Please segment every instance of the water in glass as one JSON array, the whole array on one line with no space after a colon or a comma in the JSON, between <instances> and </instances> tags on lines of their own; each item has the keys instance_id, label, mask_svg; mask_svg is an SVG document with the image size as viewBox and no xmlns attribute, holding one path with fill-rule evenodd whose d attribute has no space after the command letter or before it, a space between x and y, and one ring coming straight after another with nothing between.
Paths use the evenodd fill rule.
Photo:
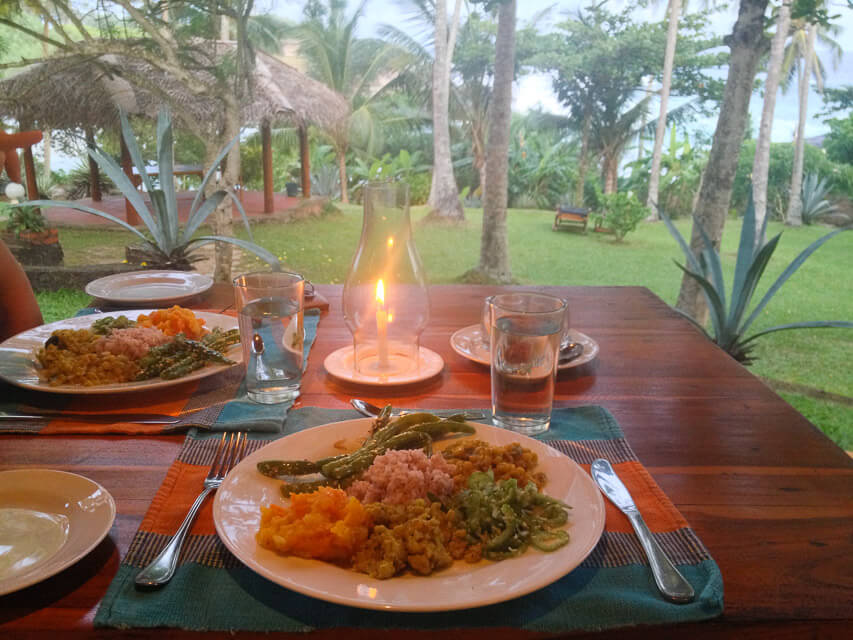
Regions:
<instances>
[{"instance_id":1,"label":"water in glass","mask_svg":"<svg viewBox=\"0 0 853 640\"><path fill-rule=\"evenodd\" d=\"M241 336L251 337L242 340L244 360L247 364L246 383L248 396L254 401L267 404L293 402L299 395L303 366L303 311L298 303L281 298L265 297L248 302L241 310L238 317Z\"/></svg>"},{"instance_id":2,"label":"water in glass","mask_svg":"<svg viewBox=\"0 0 853 640\"><path fill-rule=\"evenodd\" d=\"M528 435L544 432L549 426L554 393L557 355L563 330L561 324L553 319L531 316L506 316L496 320L492 328L491 347L493 352L491 381L493 419L496 425Z\"/></svg>"}]
</instances>

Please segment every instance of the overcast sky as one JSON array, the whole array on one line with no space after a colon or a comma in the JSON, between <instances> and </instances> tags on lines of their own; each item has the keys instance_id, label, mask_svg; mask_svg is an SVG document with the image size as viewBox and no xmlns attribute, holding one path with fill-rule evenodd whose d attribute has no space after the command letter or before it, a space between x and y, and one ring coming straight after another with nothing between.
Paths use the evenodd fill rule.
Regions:
<instances>
[{"instance_id":1,"label":"overcast sky","mask_svg":"<svg viewBox=\"0 0 853 640\"><path fill-rule=\"evenodd\" d=\"M841 33L834 38L844 49L843 57L834 68L828 54L818 49L827 67L826 86L835 87L853 83L853 14L846 0L829 0L830 12L841 15L835 22L841 26ZM514 89L514 109L522 112L538 106L549 112L566 113L552 92L550 79L542 75L523 76ZM407 30L408 5L405 1L385 0L367 0L362 36L374 35L378 24L390 23ZM780 94L777 100L772 137L774 141L792 141L798 117L796 87L792 87L787 94ZM546 8L553 7L552 14L556 21L568 12L574 12L580 7L588 5L590 1L566 0L518 0L518 18L520 26ZM828 127L814 115L821 112L823 107L821 96L812 90L810 94L806 137L812 137L826 132ZM733 2L731 7L714 15L712 22L714 32L722 35L730 33L737 16L737 3ZM267 0L277 13L295 20L300 18L304 0ZM655 5L637 12L637 20L660 20L666 12L666 0L661 0ZM757 93L752 100L750 111L753 121L753 131L757 132L763 100ZM710 120L691 125L691 130L700 128L712 135L716 121ZM618 0L612 0L610 5L614 11L625 5ZM350 7L356 7L356 0L350 0Z\"/></svg>"}]
</instances>

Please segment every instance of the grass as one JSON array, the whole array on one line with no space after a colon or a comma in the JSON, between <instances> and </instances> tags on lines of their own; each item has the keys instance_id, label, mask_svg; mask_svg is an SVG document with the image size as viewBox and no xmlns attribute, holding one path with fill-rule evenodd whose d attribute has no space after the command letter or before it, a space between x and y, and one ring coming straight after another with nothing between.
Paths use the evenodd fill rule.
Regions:
<instances>
[{"instance_id":1,"label":"grass","mask_svg":"<svg viewBox=\"0 0 853 640\"><path fill-rule=\"evenodd\" d=\"M508 219L511 267L515 278L522 284L575 285L644 285L672 305L676 299L682 276L672 259L683 262L683 256L663 224L643 224L622 243L615 243L610 236L551 231L553 212L511 209ZM763 377L853 399L853 331L841 329L778 332L759 339L751 372ZM853 234L844 232L819 249L779 291L755 323L750 332L780 324L810 320L853 320L853 284L850 277L850 257L853 253ZM254 227L256 241L276 253L290 269L297 270L316 283L343 283L361 231L361 207L341 205L341 213L286 224L262 222ZM477 264L483 210L466 209L466 223L449 226L423 225L426 208L417 207L412 210L415 240L431 284L452 283ZM814 398L807 394L782 392L783 397L845 449L853 449L853 407L846 403ZM129 233L62 229L59 236L69 264L121 260L124 245L132 237ZM769 223L768 236L785 231L756 295L756 301L803 248L829 231L824 227L785 228L781 223ZM88 301L79 291L39 295L46 320L66 317ZM726 224L722 247L723 268L730 288L741 223L731 219ZM689 236L690 222L679 219L676 224L685 236ZM254 257L247 259L245 266L253 266Z\"/></svg>"}]
</instances>

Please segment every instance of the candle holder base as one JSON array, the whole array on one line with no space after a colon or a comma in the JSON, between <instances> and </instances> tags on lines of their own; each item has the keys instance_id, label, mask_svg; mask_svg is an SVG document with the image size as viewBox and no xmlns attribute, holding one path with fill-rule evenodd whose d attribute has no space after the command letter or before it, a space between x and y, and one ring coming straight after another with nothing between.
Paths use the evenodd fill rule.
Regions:
<instances>
[{"instance_id":1,"label":"candle holder base","mask_svg":"<svg viewBox=\"0 0 853 640\"><path fill-rule=\"evenodd\" d=\"M343 381L364 385L379 386L387 386L402 385L424 381L437 375L443 370L444 362L440 355L424 347L419 348L417 362L402 362L400 358L389 358L388 369L380 369L377 363L362 363L361 372L356 370L354 358L354 350L352 346L347 346L333 352L324 360L324 366L328 374Z\"/></svg>"}]
</instances>

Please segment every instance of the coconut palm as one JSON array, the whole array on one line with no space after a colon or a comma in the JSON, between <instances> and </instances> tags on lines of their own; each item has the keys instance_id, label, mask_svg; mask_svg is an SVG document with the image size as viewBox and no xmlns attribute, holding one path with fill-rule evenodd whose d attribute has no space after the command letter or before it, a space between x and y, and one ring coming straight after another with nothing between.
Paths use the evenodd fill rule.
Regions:
<instances>
[{"instance_id":1,"label":"coconut palm","mask_svg":"<svg viewBox=\"0 0 853 640\"><path fill-rule=\"evenodd\" d=\"M783 82L783 90L787 90L796 78L798 90L798 122L794 148L794 156L789 203L786 219L787 224L799 227L802 223L802 204L801 195L803 171L805 136L805 125L807 116L809 84L810 80L814 79L818 91L822 91L825 74L825 67L822 60L816 56L815 44L818 40L831 51L834 65L841 59L842 47L830 36L839 34L838 26L826 26L797 19L793 24L794 29L783 60L783 72L786 76Z\"/></svg>"},{"instance_id":2,"label":"coconut palm","mask_svg":"<svg viewBox=\"0 0 853 640\"><path fill-rule=\"evenodd\" d=\"M366 0L361 3L351 15L346 14L346 2L329 0L328 5L297 26L293 33L299 39L300 53L308 62L308 70L311 75L343 95L350 104L351 112L349 118L328 135L338 161L342 203L348 203L346 155L355 140L369 155L378 148L380 123L376 110L380 98L408 61L408 57L401 49L390 43L356 37L357 28L363 13Z\"/></svg>"},{"instance_id":3,"label":"coconut palm","mask_svg":"<svg viewBox=\"0 0 853 640\"><path fill-rule=\"evenodd\" d=\"M771 134L775 105L783 66L784 48L789 32L793 0L783 0L776 15L776 31L772 40L765 82L765 93L761 119L753 164L752 175L756 230L763 230L767 207L767 195ZM756 243L762 243L764 238L756 235Z\"/></svg>"},{"instance_id":4,"label":"coconut palm","mask_svg":"<svg viewBox=\"0 0 853 640\"><path fill-rule=\"evenodd\" d=\"M668 11L668 24L663 73L660 94L660 106L652 155L652 162L649 181L647 200L647 205L652 211L656 211L658 196L663 141L666 125L667 112L674 62L681 8L681 0L669 0Z\"/></svg>"}]
</instances>

